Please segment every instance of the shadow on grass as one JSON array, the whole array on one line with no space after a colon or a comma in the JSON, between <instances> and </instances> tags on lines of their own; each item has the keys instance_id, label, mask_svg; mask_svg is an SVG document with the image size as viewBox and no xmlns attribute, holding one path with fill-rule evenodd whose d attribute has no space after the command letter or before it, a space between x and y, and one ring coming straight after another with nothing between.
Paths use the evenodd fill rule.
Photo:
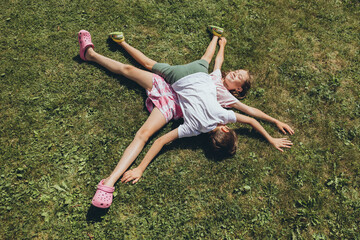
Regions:
<instances>
[{"instance_id":1,"label":"shadow on grass","mask_svg":"<svg viewBox=\"0 0 360 240\"><path fill-rule=\"evenodd\" d=\"M109 210L109 208L104 209L95 207L96 206L91 205L89 209L88 210L86 217L87 222L91 223L94 222L100 222L104 219L102 217L107 214L107 213Z\"/></svg>"},{"instance_id":2,"label":"shadow on grass","mask_svg":"<svg viewBox=\"0 0 360 240\"><path fill-rule=\"evenodd\" d=\"M210 147L209 143L209 139L207 134L202 134L196 137L179 139L172 143L164 147L162 151L158 154L161 154L167 151L178 148L185 149L189 149L193 150L202 149L206 158L213 162L222 161L228 159L232 157L231 155L221 153L213 151ZM257 132L247 128L236 128L235 131L238 137L238 143L241 144L241 139L245 137L255 139L266 142L262 135ZM178 122L173 122L172 130L178 126Z\"/></svg>"},{"instance_id":3,"label":"shadow on grass","mask_svg":"<svg viewBox=\"0 0 360 240\"><path fill-rule=\"evenodd\" d=\"M137 90L141 91L141 95L145 98L147 97L146 95L146 91L140 86L135 82L119 74L110 71L104 67L94 62L89 62L85 61L80 58L80 55L76 55L78 56L73 57L73 61L78 62L76 63L81 64L85 63L93 66L102 70L108 76L116 79L121 85L125 86L129 89L133 90ZM143 70L148 71L132 58L130 54L129 54L121 47L116 43L109 38L107 40L107 44L109 48L110 51L114 52L119 51L124 57L128 59L129 63L125 63L123 64L128 64ZM99 52L98 53L106 57L109 57L102 54L104 53ZM113 60L118 61L117 59L113 59Z\"/></svg>"},{"instance_id":4,"label":"shadow on grass","mask_svg":"<svg viewBox=\"0 0 360 240\"><path fill-rule=\"evenodd\" d=\"M246 137L259 140L260 141L266 142L266 141L262 135L256 131L252 129L246 128L237 128L233 130L236 132L236 133L238 137L238 141L241 142L241 137Z\"/></svg>"},{"instance_id":5,"label":"shadow on grass","mask_svg":"<svg viewBox=\"0 0 360 240\"><path fill-rule=\"evenodd\" d=\"M210 149L208 142L208 138L206 134L202 134L203 136L203 142L202 147L204 151L204 153L207 158L212 161L222 161L234 157L231 155L213 151L213 149ZM246 128L237 128L233 130L235 131L238 138L238 144L241 144L241 139L245 137L247 138L251 138L256 139L261 141L265 141L265 139L259 133L255 131L251 131L250 129Z\"/></svg>"},{"instance_id":6,"label":"shadow on grass","mask_svg":"<svg viewBox=\"0 0 360 240\"><path fill-rule=\"evenodd\" d=\"M106 42L110 51L115 52L119 50L120 49L122 48L115 42L111 39L109 38L108 37Z\"/></svg>"},{"instance_id":7,"label":"shadow on grass","mask_svg":"<svg viewBox=\"0 0 360 240\"><path fill-rule=\"evenodd\" d=\"M112 40L109 37L107 40L107 44L110 51L114 52L118 51L119 52L129 61L129 64L143 70L152 72L146 69L135 60L129 53L116 43ZM140 49L139 49L140 51L142 50ZM155 61L157 60L155 59L154 59Z\"/></svg>"},{"instance_id":8,"label":"shadow on grass","mask_svg":"<svg viewBox=\"0 0 360 240\"><path fill-rule=\"evenodd\" d=\"M77 56L73 57L73 61L78 62L76 63L81 64L85 62L85 61L80 58L80 55L75 55Z\"/></svg>"}]
</instances>

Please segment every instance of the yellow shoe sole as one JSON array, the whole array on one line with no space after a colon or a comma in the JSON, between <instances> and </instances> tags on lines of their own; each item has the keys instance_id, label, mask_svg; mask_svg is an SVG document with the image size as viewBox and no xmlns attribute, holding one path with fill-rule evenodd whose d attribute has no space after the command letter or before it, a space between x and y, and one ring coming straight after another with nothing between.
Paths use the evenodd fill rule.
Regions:
<instances>
[{"instance_id":1,"label":"yellow shoe sole","mask_svg":"<svg viewBox=\"0 0 360 240\"><path fill-rule=\"evenodd\" d=\"M125 39L123 32L111 32L113 33L109 33L109 37L114 41L118 43L120 43L124 41Z\"/></svg>"}]
</instances>

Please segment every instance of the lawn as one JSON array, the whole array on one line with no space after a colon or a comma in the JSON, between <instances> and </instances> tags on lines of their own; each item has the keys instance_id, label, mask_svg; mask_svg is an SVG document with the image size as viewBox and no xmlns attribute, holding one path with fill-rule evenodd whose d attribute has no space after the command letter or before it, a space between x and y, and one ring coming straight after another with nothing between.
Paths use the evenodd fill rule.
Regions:
<instances>
[{"instance_id":1,"label":"lawn","mask_svg":"<svg viewBox=\"0 0 360 240\"><path fill-rule=\"evenodd\" d=\"M106 0L93 1L63 0L1 0L2 10L0 20L0 239L360 239L360 2L356 0L309 0L305 1L265 0L261 1L243 0L204 1L176 0ZM239 148L234 157L220 161L213 158L204 144L202 136L178 140L166 146L147 169L139 183L134 185L117 183L113 205L108 211L100 211L90 207L97 183L111 172L138 130L149 115L144 106L146 95L143 89L128 79L113 74L95 64L87 63L80 59L76 32L82 29L90 30L97 52L114 59L140 67L130 56L107 39L107 33L122 30L129 43L157 61L173 64L181 64L196 60L203 54L211 38L205 28L209 24L224 26L227 43L223 70L247 68L255 75L255 84L246 98L241 101L289 124L296 132L288 137L295 145L281 153L247 125L230 124L238 132ZM179 121L170 123L151 139L133 166L138 165L155 139L179 125ZM271 135L277 137L283 136L272 123L259 121Z\"/></svg>"}]
</instances>

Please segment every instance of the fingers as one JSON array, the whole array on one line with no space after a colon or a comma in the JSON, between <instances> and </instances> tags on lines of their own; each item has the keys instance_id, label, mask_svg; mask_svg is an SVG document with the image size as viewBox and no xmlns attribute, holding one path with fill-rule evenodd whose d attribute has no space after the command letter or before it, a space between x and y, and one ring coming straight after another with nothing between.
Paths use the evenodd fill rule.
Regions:
<instances>
[{"instance_id":1,"label":"fingers","mask_svg":"<svg viewBox=\"0 0 360 240\"><path fill-rule=\"evenodd\" d=\"M286 124L284 125L280 125L279 128L280 130L283 134L287 134L287 132L291 135L295 134L294 133L294 131L295 130L291 129L291 127Z\"/></svg>"},{"instance_id":2,"label":"fingers","mask_svg":"<svg viewBox=\"0 0 360 240\"><path fill-rule=\"evenodd\" d=\"M221 37L219 40L219 44L226 44L227 41L225 37Z\"/></svg>"},{"instance_id":3,"label":"fingers","mask_svg":"<svg viewBox=\"0 0 360 240\"><path fill-rule=\"evenodd\" d=\"M291 141L286 138L281 138L279 139L278 140L278 141L275 147L280 151L282 152L285 151L281 148L292 148L290 147L294 144Z\"/></svg>"},{"instance_id":4,"label":"fingers","mask_svg":"<svg viewBox=\"0 0 360 240\"><path fill-rule=\"evenodd\" d=\"M284 152L284 150L279 147L277 147L278 150L282 152Z\"/></svg>"},{"instance_id":5,"label":"fingers","mask_svg":"<svg viewBox=\"0 0 360 240\"><path fill-rule=\"evenodd\" d=\"M140 178L136 178L132 183L133 184L137 183L138 182Z\"/></svg>"},{"instance_id":6,"label":"fingers","mask_svg":"<svg viewBox=\"0 0 360 240\"><path fill-rule=\"evenodd\" d=\"M128 170L130 171L125 172L122 178L121 177L121 182L123 183L127 183L131 181L133 181L132 183L134 184L138 182L140 178L140 177L132 175L134 174L132 170Z\"/></svg>"},{"instance_id":7,"label":"fingers","mask_svg":"<svg viewBox=\"0 0 360 240\"><path fill-rule=\"evenodd\" d=\"M290 140L287 138L281 138L279 139L283 142L287 142L292 143L291 140Z\"/></svg>"},{"instance_id":8,"label":"fingers","mask_svg":"<svg viewBox=\"0 0 360 240\"><path fill-rule=\"evenodd\" d=\"M283 138L281 142L283 147L291 147L293 144L291 141L285 138Z\"/></svg>"},{"instance_id":9,"label":"fingers","mask_svg":"<svg viewBox=\"0 0 360 240\"><path fill-rule=\"evenodd\" d=\"M286 134L286 130L285 132L284 128L280 128L280 131L284 134Z\"/></svg>"},{"instance_id":10,"label":"fingers","mask_svg":"<svg viewBox=\"0 0 360 240\"><path fill-rule=\"evenodd\" d=\"M123 183L127 183L137 178L133 176L129 176L125 178L123 177L121 181Z\"/></svg>"},{"instance_id":11,"label":"fingers","mask_svg":"<svg viewBox=\"0 0 360 240\"><path fill-rule=\"evenodd\" d=\"M286 127L287 133L288 131L290 135L293 135L294 134L294 130L292 129L288 126Z\"/></svg>"},{"instance_id":12,"label":"fingers","mask_svg":"<svg viewBox=\"0 0 360 240\"><path fill-rule=\"evenodd\" d=\"M131 170L130 170L124 173L122 179L121 177L121 182L124 183L126 183L132 180L131 177L132 179Z\"/></svg>"}]
</instances>

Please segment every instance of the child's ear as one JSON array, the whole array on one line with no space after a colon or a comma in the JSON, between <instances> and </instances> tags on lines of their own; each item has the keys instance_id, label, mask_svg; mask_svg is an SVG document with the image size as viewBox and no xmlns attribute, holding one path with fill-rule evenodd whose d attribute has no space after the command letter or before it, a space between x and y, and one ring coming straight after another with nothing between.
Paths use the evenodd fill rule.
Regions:
<instances>
[{"instance_id":1,"label":"child's ear","mask_svg":"<svg viewBox=\"0 0 360 240\"><path fill-rule=\"evenodd\" d=\"M222 126L220 127L221 131L222 131L226 133L230 132L229 131L229 130L226 126Z\"/></svg>"}]
</instances>

